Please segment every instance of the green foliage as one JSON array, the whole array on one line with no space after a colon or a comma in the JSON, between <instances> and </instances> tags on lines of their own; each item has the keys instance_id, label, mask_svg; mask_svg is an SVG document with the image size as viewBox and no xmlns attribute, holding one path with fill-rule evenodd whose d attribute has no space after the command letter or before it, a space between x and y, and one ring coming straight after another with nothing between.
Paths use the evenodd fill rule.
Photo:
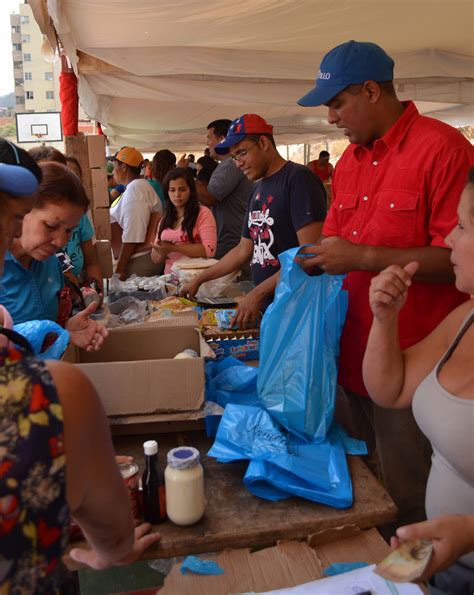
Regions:
<instances>
[{"instance_id":1,"label":"green foliage","mask_svg":"<svg viewBox=\"0 0 474 595\"><path fill-rule=\"evenodd\" d=\"M0 126L0 137L12 137L16 138L16 125L13 121L13 123L5 125L6 126Z\"/></svg>"}]
</instances>

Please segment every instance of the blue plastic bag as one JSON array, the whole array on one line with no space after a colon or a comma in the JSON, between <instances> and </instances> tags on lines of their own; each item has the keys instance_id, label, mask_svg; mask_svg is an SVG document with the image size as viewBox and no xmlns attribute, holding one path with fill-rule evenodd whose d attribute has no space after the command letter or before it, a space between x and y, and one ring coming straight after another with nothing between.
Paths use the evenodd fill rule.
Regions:
<instances>
[{"instance_id":1,"label":"blue plastic bag","mask_svg":"<svg viewBox=\"0 0 474 595\"><path fill-rule=\"evenodd\" d=\"M258 405L257 382L257 369L253 367L247 366L235 358L231 357L225 357L218 360L210 360L205 365L206 389L205 388L206 401L212 401L224 408L230 403L234 403L248 405ZM213 416L205 417L205 425L207 434L210 438L216 435L221 416Z\"/></svg>"},{"instance_id":2,"label":"blue plastic bag","mask_svg":"<svg viewBox=\"0 0 474 595\"><path fill-rule=\"evenodd\" d=\"M63 355L69 344L69 333L65 329L55 322L48 320L34 320L14 325L13 329L28 340L32 347L36 356L42 359L54 359L59 360ZM46 337L49 333L56 334L56 339L45 351L41 351Z\"/></svg>"},{"instance_id":3,"label":"blue plastic bag","mask_svg":"<svg viewBox=\"0 0 474 595\"><path fill-rule=\"evenodd\" d=\"M339 352L339 342L347 309L347 292L342 289L343 276L324 275L309 277L294 260L300 248L294 248L280 254L281 272L280 281L276 289L274 301L267 310L262 321L260 341L260 364L257 384L260 402L270 414L292 433L310 441L323 441L333 420L337 380L337 360Z\"/></svg>"},{"instance_id":4,"label":"blue plastic bag","mask_svg":"<svg viewBox=\"0 0 474 595\"><path fill-rule=\"evenodd\" d=\"M346 459L344 443L338 426L334 424L323 442L310 442L287 432L260 406L230 405L226 407L218 429L216 439L207 455L217 458L219 462L228 462L238 460L251 460L244 478L244 483L250 492L259 497L274 501L287 498L293 495L338 508L345 508L353 505L352 486Z\"/></svg>"}]
</instances>

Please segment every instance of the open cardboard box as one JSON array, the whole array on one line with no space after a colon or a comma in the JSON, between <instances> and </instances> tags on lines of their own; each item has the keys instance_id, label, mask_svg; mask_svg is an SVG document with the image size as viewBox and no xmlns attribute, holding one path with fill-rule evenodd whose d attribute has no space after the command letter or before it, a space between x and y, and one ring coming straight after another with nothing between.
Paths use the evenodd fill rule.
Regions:
<instances>
[{"instance_id":1,"label":"open cardboard box","mask_svg":"<svg viewBox=\"0 0 474 595\"><path fill-rule=\"evenodd\" d=\"M180 563L174 565L158 595L222 595L230 593L256 593L279 589L289 588L323 578L323 570L334 563L365 562L370 564L380 562L391 550L375 528L363 531L351 526L325 530L321 535L308 536L307 542L288 541L279 543L275 546L251 553L248 548L226 550L222 553L199 557L213 559L225 570L224 574L216 576L202 576L189 573L183 576L180 572ZM146 594L154 592L150 589Z\"/></svg>"},{"instance_id":2,"label":"open cardboard box","mask_svg":"<svg viewBox=\"0 0 474 595\"><path fill-rule=\"evenodd\" d=\"M97 352L88 352L70 346L64 359L78 365L89 378L95 387L100 397L111 424L132 424L176 420L199 419L202 415L205 381L203 356L207 347L197 329L190 326L172 327L150 326L137 329L128 328L111 330L101 350ZM188 359L173 359L176 354L188 348L195 349L201 357Z\"/></svg>"}]
</instances>

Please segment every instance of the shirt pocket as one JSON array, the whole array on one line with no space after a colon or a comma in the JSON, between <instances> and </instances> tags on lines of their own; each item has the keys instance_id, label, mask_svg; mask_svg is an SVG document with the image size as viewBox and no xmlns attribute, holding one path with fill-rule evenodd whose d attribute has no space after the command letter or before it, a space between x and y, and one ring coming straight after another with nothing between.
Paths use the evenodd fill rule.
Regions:
<instances>
[{"instance_id":1,"label":"shirt pocket","mask_svg":"<svg viewBox=\"0 0 474 595\"><path fill-rule=\"evenodd\" d=\"M417 210L419 199L419 194L414 192L393 190L380 192L376 196L376 208L377 212L375 218L374 235L374 239L378 244L396 247L409 247L414 246L417 215Z\"/></svg>"},{"instance_id":2,"label":"shirt pocket","mask_svg":"<svg viewBox=\"0 0 474 595\"><path fill-rule=\"evenodd\" d=\"M348 238L350 237L355 226L356 226L359 202L359 195L356 193L350 193L343 192L338 193L333 205L336 213L337 221L337 231L338 235L344 238Z\"/></svg>"}]
</instances>

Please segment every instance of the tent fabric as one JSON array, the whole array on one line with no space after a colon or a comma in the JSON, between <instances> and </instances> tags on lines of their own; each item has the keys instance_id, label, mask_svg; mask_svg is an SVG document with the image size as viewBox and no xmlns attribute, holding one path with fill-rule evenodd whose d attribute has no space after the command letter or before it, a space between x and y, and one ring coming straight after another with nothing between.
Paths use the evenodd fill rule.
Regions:
<instances>
[{"instance_id":1,"label":"tent fabric","mask_svg":"<svg viewBox=\"0 0 474 595\"><path fill-rule=\"evenodd\" d=\"M217 118L234 118L246 112L257 112L274 125L276 139L278 143L314 142L322 138L334 138L341 134L326 122L326 107L302 108L295 103L312 86L321 58L330 48L349 39L368 40L378 43L394 58L397 91L400 99L414 99L421 111L456 125L472 124L474 120L474 5L471 0L451 0L449 6L439 0L357 0L335 0L327 4L311 0L209 0L204 3L196 0L133 0L47 0L48 12L79 78L79 97L86 113L103 124L113 146L135 145L146 151L164 148L204 148L206 123ZM113 68L82 71L76 55L77 50L108 64ZM35 13L44 13L44 0L29 0Z\"/></svg>"}]
</instances>

